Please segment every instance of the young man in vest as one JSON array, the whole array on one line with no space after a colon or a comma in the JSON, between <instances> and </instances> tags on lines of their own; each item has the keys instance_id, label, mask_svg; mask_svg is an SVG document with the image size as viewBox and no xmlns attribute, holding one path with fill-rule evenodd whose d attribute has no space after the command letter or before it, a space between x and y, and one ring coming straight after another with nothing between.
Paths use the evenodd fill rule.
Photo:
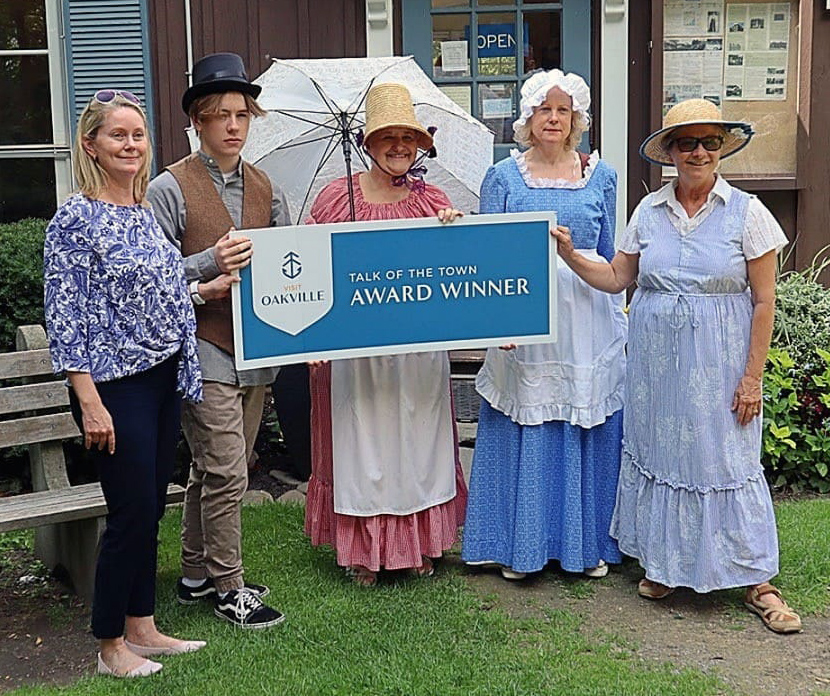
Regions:
<instances>
[{"instance_id":1,"label":"young man in vest","mask_svg":"<svg viewBox=\"0 0 830 696\"><path fill-rule=\"evenodd\" d=\"M284 615L261 602L269 588L244 582L241 555L241 503L248 482L247 469L262 416L265 387L275 379L277 369L235 370L230 293L231 285L239 280L235 272L249 264L253 252L249 238L229 239L228 230L265 227L290 224L285 197L264 172L241 160L240 153L245 143L251 118L265 113L255 100L262 88L249 82L240 56L230 53L207 55L193 66L193 84L185 93L181 103L200 139L200 150L170 166L151 182L147 196L163 230L181 249L197 318L197 336L204 383L204 402L184 405L181 424L192 454L182 522L182 576L177 584L178 601L187 605L215 595L215 614L243 628L263 628L281 623Z\"/></svg>"}]
</instances>

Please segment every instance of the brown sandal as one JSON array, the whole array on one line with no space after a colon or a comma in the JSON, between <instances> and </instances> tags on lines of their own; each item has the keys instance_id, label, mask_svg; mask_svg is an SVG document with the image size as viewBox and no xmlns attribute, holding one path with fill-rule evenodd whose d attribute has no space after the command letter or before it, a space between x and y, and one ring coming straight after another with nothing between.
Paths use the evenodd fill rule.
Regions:
<instances>
[{"instance_id":1,"label":"brown sandal","mask_svg":"<svg viewBox=\"0 0 830 696\"><path fill-rule=\"evenodd\" d=\"M431 559L426 556L422 556L422 565L418 567L409 569L409 573L413 576L419 578L428 578L433 576L434 572L434 567Z\"/></svg>"},{"instance_id":2,"label":"brown sandal","mask_svg":"<svg viewBox=\"0 0 830 696\"><path fill-rule=\"evenodd\" d=\"M639 595L644 598L652 600L661 600L673 593L675 588L669 587L657 582L644 578L638 583L637 591Z\"/></svg>"},{"instance_id":3,"label":"brown sandal","mask_svg":"<svg viewBox=\"0 0 830 696\"><path fill-rule=\"evenodd\" d=\"M779 590L771 584L767 582L759 585L747 588L745 602L745 606L760 617L765 626L772 631L779 634L798 633L802 631L802 623L799 615L792 610L784 600ZM770 593L782 601L782 605L772 604L762 598Z\"/></svg>"},{"instance_id":4,"label":"brown sandal","mask_svg":"<svg viewBox=\"0 0 830 696\"><path fill-rule=\"evenodd\" d=\"M377 583L377 573L364 566L358 565L347 567L346 570L346 574L356 584L363 587L374 587Z\"/></svg>"}]
</instances>

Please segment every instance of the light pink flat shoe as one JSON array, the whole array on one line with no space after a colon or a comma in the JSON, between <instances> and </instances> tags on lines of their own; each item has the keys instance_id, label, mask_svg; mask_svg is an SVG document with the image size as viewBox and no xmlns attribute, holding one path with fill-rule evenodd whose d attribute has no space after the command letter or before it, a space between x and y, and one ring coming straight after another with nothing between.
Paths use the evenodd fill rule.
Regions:
<instances>
[{"instance_id":1,"label":"light pink flat shoe","mask_svg":"<svg viewBox=\"0 0 830 696\"><path fill-rule=\"evenodd\" d=\"M121 674L114 671L104 662L100 652L97 655L97 673L101 675L107 675L119 678L129 678L150 676L162 670L163 664L149 660L146 660L137 667L124 674Z\"/></svg>"},{"instance_id":2,"label":"light pink flat shoe","mask_svg":"<svg viewBox=\"0 0 830 696\"><path fill-rule=\"evenodd\" d=\"M173 646L140 646L125 640L125 644L132 652L141 657L164 656L168 656L194 652L206 646L206 641L192 640L188 641L184 640Z\"/></svg>"}]
</instances>

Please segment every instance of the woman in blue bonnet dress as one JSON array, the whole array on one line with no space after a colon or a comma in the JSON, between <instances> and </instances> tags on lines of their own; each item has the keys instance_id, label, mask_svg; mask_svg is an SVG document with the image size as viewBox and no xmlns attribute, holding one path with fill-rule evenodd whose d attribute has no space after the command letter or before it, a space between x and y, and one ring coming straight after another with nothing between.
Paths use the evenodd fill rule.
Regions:
<instances>
[{"instance_id":1,"label":"woman in blue bonnet dress","mask_svg":"<svg viewBox=\"0 0 830 696\"><path fill-rule=\"evenodd\" d=\"M623 552L638 559L645 571L637 592L646 599L661 600L679 586L701 592L746 586L745 605L776 633L801 632L801 621L769 581L778 573L778 542L772 502L760 461L762 424L762 376L774 322L776 253L788 242L776 220L757 198L731 186L716 171L720 160L746 147L753 132L748 123L723 120L717 106L697 98L681 102L667 112L663 128L650 135L639 149L642 156L655 164L675 166L678 178L645 197L634 211L611 264L597 264L574 250L573 235L561 228L552 231L559 241L559 254L577 274L597 289L616 293L638 281L630 308L631 326L626 391L623 452L616 505L611 531Z\"/></svg>"},{"instance_id":2,"label":"woman in blue bonnet dress","mask_svg":"<svg viewBox=\"0 0 830 696\"><path fill-rule=\"evenodd\" d=\"M595 291L561 263L557 273L558 342L503 349L490 348L476 382L482 400L470 485L462 558L470 564L498 564L505 579L520 579L556 559L564 570L602 578L608 571L607 562L620 563L619 549L609 534L620 461L626 328L622 299ZM555 210L559 224L570 226L580 252L606 265L614 255L616 173L594 152L587 156L575 150L589 123L590 91L582 77L555 70L533 74L522 87L521 116L514 124L515 140L529 150L516 151L489 170L481 186L481 213L502 213Z\"/></svg>"},{"instance_id":3,"label":"woman in blue bonnet dress","mask_svg":"<svg viewBox=\"0 0 830 696\"><path fill-rule=\"evenodd\" d=\"M151 152L146 117L138 99L128 91L98 90L80 116L73 155L74 175L81 189L60 207L47 228L44 250L44 309L54 371L68 375L71 409L98 470L108 512L97 563L92 614L92 631L100 643L97 672L120 677L148 676L163 667L148 656L193 652L206 643L181 640L159 633L154 622L158 522L163 514L179 433L181 399L201 400L202 384L195 343L195 319L178 250L165 238L144 198L149 179Z\"/></svg>"}]
</instances>

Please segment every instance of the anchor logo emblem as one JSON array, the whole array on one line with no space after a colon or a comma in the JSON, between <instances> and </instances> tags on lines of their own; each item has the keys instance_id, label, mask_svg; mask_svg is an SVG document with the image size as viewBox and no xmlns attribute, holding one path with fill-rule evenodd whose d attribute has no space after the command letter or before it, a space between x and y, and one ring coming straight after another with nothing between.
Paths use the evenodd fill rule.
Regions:
<instances>
[{"instance_id":1,"label":"anchor logo emblem","mask_svg":"<svg viewBox=\"0 0 830 696\"><path fill-rule=\"evenodd\" d=\"M298 277L302 271L302 265L300 262L300 255L293 251L289 251L283 258L284 260L282 267L282 272L284 276L290 279L294 279Z\"/></svg>"}]
</instances>

